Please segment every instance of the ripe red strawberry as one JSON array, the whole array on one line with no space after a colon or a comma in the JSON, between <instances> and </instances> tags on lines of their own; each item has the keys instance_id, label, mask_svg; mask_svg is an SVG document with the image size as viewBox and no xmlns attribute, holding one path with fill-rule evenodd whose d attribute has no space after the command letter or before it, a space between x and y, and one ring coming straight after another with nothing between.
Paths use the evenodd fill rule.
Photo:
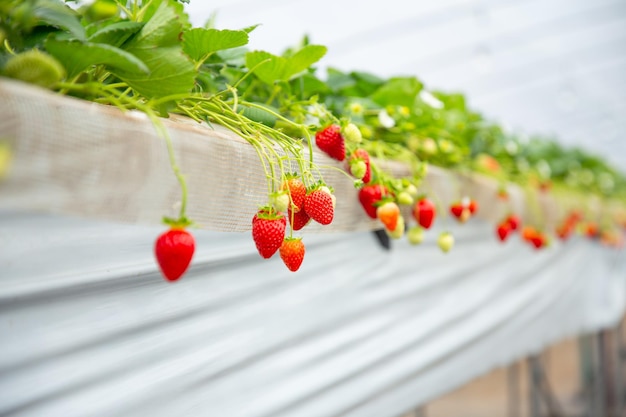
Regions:
<instances>
[{"instance_id":1,"label":"ripe red strawberry","mask_svg":"<svg viewBox=\"0 0 626 417\"><path fill-rule=\"evenodd\" d=\"M564 241L568 239L570 236L572 232L572 227L571 227L566 223L564 223L559 226L555 229L556 234L560 239Z\"/></svg>"},{"instance_id":2,"label":"ripe red strawberry","mask_svg":"<svg viewBox=\"0 0 626 417\"><path fill-rule=\"evenodd\" d=\"M593 222L588 222L584 227L584 232L587 237L591 238L595 238L599 237L599 232L597 224Z\"/></svg>"},{"instance_id":3,"label":"ripe red strawberry","mask_svg":"<svg viewBox=\"0 0 626 417\"><path fill-rule=\"evenodd\" d=\"M342 136L340 127L336 125L330 125L316 133L315 138L317 146L330 157L339 161L343 161L345 158L345 142L343 136Z\"/></svg>"},{"instance_id":4,"label":"ripe red strawberry","mask_svg":"<svg viewBox=\"0 0 626 417\"><path fill-rule=\"evenodd\" d=\"M360 179L366 184L370 182L372 173L371 168L370 157L367 151L363 149L359 148L354 151L350 157L349 163L349 167L350 173L356 176L353 172L352 168L354 163L355 164L362 160L365 164L365 173L361 176L356 177Z\"/></svg>"},{"instance_id":5,"label":"ripe red strawberry","mask_svg":"<svg viewBox=\"0 0 626 417\"><path fill-rule=\"evenodd\" d=\"M471 215L473 215L477 212L478 208L478 204L474 199L470 200L468 206L467 206Z\"/></svg>"},{"instance_id":6,"label":"ripe red strawberry","mask_svg":"<svg viewBox=\"0 0 626 417\"><path fill-rule=\"evenodd\" d=\"M295 231L300 230L304 227L309 223L311 219L309 215L308 215L304 209L296 213L293 213L293 224L292 221L292 213L289 209L288 215L288 219L290 223L293 230Z\"/></svg>"},{"instance_id":7,"label":"ripe red strawberry","mask_svg":"<svg viewBox=\"0 0 626 417\"><path fill-rule=\"evenodd\" d=\"M358 197L361 204L363 208L369 217L376 220L376 215L377 207L375 204L379 202L384 194L388 193L384 186L377 184L372 185L366 185L360 189Z\"/></svg>"},{"instance_id":8,"label":"ripe red strawberry","mask_svg":"<svg viewBox=\"0 0 626 417\"><path fill-rule=\"evenodd\" d=\"M436 216L436 210L434 205L431 201L426 198L423 198L418 201L414 207L413 212L413 216L418 223L425 229L429 229L433 223Z\"/></svg>"},{"instance_id":9,"label":"ripe red strawberry","mask_svg":"<svg viewBox=\"0 0 626 417\"><path fill-rule=\"evenodd\" d=\"M377 217L383 224L388 231L394 231L396 228L400 214L400 210L396 203L389 201L379 206L376 211Z\"/></svg>"},{"instance_id":10,"label":"ripe red strawberry","mask_svg":"<svg viewBox=\"0 0 626 417\"><path fill-rule=\"evenodd\" d=\"M458 218L462 215L464 208L462 204L460 203L454 203L454 204L450 206L450 213L457 218Z\"/></svg>"},{"instance_id":11,"label":"ripe red strawberry","mask_svg":"<svg viewBox=\"0 0 626 417\"><path fill-rule=\"evenodd\" d=\"M456 217L459 222L463 223L468 220L471 215L471 210L460 202L457 202L450 206L450 211L453 216Z\"/></svg>"},{"instance_id":12,"label":"ripe red strawberry","mask_svg":"<svg viewBox=\"0 0 626 417\"><path fill-rule=\"evenodd\" d=\"M508 237L508 236L513 230L510 224L506 221L499 224L496 230L498 236L501 242L505 242Z\"/></svg>"},{"instance_id":13,"label":"ripe red strawberry","mask_svg":"<svg viewBox=\"0 0 626 417\"><path fill-rule=\"evenodd\" d=\"M535 249L541 249L546 244L546 240L542 234L538 233L530 238L530 241L532 245L533 245Z\"/></svg>"},{"instance_id":14,"label":"ripe red strawberry","mask_svg":"<svg viewBox=\"0 0 626 417\"><path fill-rule=\"evenodd\" d=\"M290 194L294 212L299 212L303 208L305 196L306 198L306 187L302 181L298 178L293 176L289 176L286 181L283 182L281 189L286 191Z\"/></svg>"},{"instance_id":15,"label":"ripe red strawberry","mask_svg":"<svg viewBox=\"0 0 626 417\"><path fill-rule=\"evenodd\" d=\"M510 214L505 221L508 223L512 231L518 230L521 224L521 221L518 216L514 215L516 214Z\"/></svg>"},{"instance_id":16,"label":"ripe red strawberry","mask_svg":"<svg viewBox=\"0 0 626 417\"><path fill-rule=\"evenodd\" d=\"M542 232L530 226L525 226L522 231L522 238L529 243L534 246L535 249L540 249L548 244L548 240L546 235Z\"/></svg>"},{"instance_id":17,"label":"ripe red strawberry","mask_svg":"<svg viewBox=\"0 0 626 417\"><path fill-rule=\"evenodd\" d=\"M334 215L334 211L332 198L330 194L320 189L315 189L306 196L304 205L304 209L310 218L323 225L327 225L332 222Z\"/></svg>"},{"instance_id":18,"label":"ripe red strawberry","mask_svg":"<svg viewBox=\"0 0 626 417\"><path fill-rule=\"evenodd\" d=\"M305 247L301 239L302 238L293 238L289 237L284 239L280 248L280 256L286 266L290 270L294 272L298 270L302 264L305 253Z\"/></svg>"},{"instance_id":19,"label":"ripe red strawberry","mask_svg":"<svg viewBox=\"0 0 626 417\"><path fill-rule=\"evenodd\" d=\"M286 222L285 216L280 213L274 213L267 209L262 209L253 217L252 228L252 236L259 254L264 258L267 259L274 255L281 245L285 234Z\"/></svg>"},{"instance_id":20,"label":"ripe red strawberry","mask_svg":"<svg viewBox=\"0 0 626 417\"><path fill-rule=\"evenodd\" d=\"M190 233L183 229L172 227L157 238L154 249L156 258L162 273L167 281L176 281L182 276L189 266L195 250L195 239Z\"/></svg>"}]
</instances>

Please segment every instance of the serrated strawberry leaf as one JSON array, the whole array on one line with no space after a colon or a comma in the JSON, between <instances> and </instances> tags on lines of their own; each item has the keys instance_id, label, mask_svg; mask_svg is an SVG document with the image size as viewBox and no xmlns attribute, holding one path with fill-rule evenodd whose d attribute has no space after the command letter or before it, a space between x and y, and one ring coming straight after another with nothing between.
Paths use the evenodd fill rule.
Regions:
<instances>
[{"instance_id":1,"label":"serrated strawberry leaf","mask_svg":"<svg viewBox=\"0 0 626 417\"><path fill-rule=\"evenodd\" d=\"M169 1L162 1L158 7L151 5L146 7L146 12L142 21L145 23L141 29L129 42L127 49L135 48L144 49L180 45L181 41L181 36L183 31L184 13L180 4ZM151 4L157 4L160 2L154 2Z\"/></svg>"},{"instance_id":2,"label":"serrated strawberry leaf","mask_svg":"<svg viewBox=\"0 0 626 417\"><path fill-rule=\"evenodd\" d=\"M140 22L123 21L119 22L115 22L107 25L97 30L88 37L88 41L94 43L103 43L118 47L135 34L145 25Z\"/></svg>"},{"instance_id":3,"label":"serrated strawberry leaf","mask_svg":"<svg viewBox=\"0 0 626 417\"><path fill-rule=\"evenodd\" d=\"M70 78L74 77L83 71L94 65L105 65L109 67L140 74L147 74L149 71L148 67L139 59L131 54L123 50L110 45L76 41L76 40L68 41L64 40L48 39L45 43L46 50L63 64Z\"/></svg>"},{"instance_id":4,"label":"serrated strawberry leaf","mask_svg":"<svg viewBox=\"0 0 626 417\"><path fill-rule=\"evenodd\" d=\"M86 41L85 29L81 24L75 11L62 3L46 0L48 1L39 1L33 9L33 16L40 22L66 30L78 40Z\"/></svg>"},{"instance_id":5,"label":"serrated strawberry leaf","mask_svg":"<svg viewBox=\"0 0 626 417\"><path fill-rule=\"evenodd\" d=\"M146 14L147 21L138 33L123 46L125 50L146 64L150 71L148 75L122 70L113 72L130 86L146 97L161 97L169 95L186 93L192 90L197 72L188 56L183 53L180 38L186 18L182 12L182 5L168 1L163 1L154 12Z\"/></svg>"},{"instance_id":6,"label":"serrated strawberry leaf","mask_svg":"<svg viewBox=\"0 0 626 417\"><path fill-rule=\"evenodd\" d=\"M239 30L246 32L248 34L255 30L261 24L255 24L241 29Z\"/></svg>"},{"instance_id":7,"label":"serrated strawberry leaf","mask_svg":"<svg viewBox=\"0 0 626 417\"><path fill-rule=\"evenodd\" d=\"M242 30L222 30L214 29L194 28L183 33L183 42L182 46L185 53L191 57L194 61L199 62L203 61L212 53L219 51L243 46L248 43L248 34Z\"/></svg>"},{"instance_id":8,"label":"serrated strawberry leaf","mask_svg":"<svg viewBox=\"0 0 626 417\"><path fill-rule=\"evenodd\" d=\"M376 90L376 91L371 97L374 101L383 106L390 105L395 105L411 107L415 106L415 101L418 94L422 88L422 84L416 77L395 77L389 79L386 83Z\"/></svg>"},{"instance_id":9,"label":"serrated strawberry leaf","mask_svg":"<svg viewBox=\"0 0 626 417\"><path fill-rule=\"evenodd\" d=\"M287 58L287 62L286 73L283 75L286 77L285 81L305 70L318 61L327 53L327 47L320 45L306 45L301 49L294 53L291 57Z\"/></svg>"},{"instance_id":10,"label":"serrated strawberry leaf","mask_svg":"<svg viewBox=\"0 0 626 417\"><path fill-rule=\"evenodd\" d=\"M272 84L276 81L282 80L286 65L286 59L282 57L277 56L265 51L253 51L246 54L246 67L250 70L254 70L255 75L264 82L268 84Z\"/></svg>"},{"instance_id":11,"label":"serrated strawberry leaf","mask_svg":"<svg viewBox=\"0 0 626 417\"><path fill-rule=\"evenodd\" d=\"M143 75L136 72L118 71L112 71L130 86L146 97L159 97L190 92L193 87L197 72L189 59L182 51L180 47L169 47L165 48L156 48L152 50L137 49L132 51L134 55L145 63L150 71L148 75Z\"/></svg>"},{"instance_id":12,"label":"serrated strawberry leaf","mask_svg":"<svg viewBox=\"0 0 626 417\"><path fill-rule=\"evenodd\" d=\"M254 51L246 53L246 67L250 70L254 69L256 76L266 83L271 84L277 81L288 81L292 78L308 68L324 56L326 52L326 47L318 45L307 45L289 57L277 56L265 51Z\"/></svg>"}]
</instances>

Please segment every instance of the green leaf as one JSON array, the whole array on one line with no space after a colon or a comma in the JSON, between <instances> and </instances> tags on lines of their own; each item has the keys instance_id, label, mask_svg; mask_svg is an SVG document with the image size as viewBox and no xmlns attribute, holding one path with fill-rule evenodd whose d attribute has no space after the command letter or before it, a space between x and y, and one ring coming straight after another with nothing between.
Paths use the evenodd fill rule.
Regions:
<instances>
[{"instance_id":1,"label":"green leaf","mask_svg":"<svg viewBox=\"0 0 626 417\"><path fill-rule=\"evenodd\" d=\"M226 50L218 51L216 55L222 60L225 64L237 67L244 67L246 62L246 53L248 52L247 48L243 47L239 47Z\"/></svg>"},{"instance_id":2,"label":"green leaf","mask_svg":"<svg viewBox=\"0 0 626 417\"><path fill-rule=\"evenodd\" d=\"M406 106L411 108L414 106L416 97L422 88L421 82L416 77L395 77L388 80L388 82L379 88L371 97L374 101L383 106L392 105Z\"/></svg>"},{"instance_id":3,"label":"green leaf","mask_svg":"<svg viewBox=\"0 0 626 417\"><path fill-rule=\"evenodd\" d=\"M242 46L248 44L248 35L245 31L195 28L184 33L182 46L185 53L191 57L195 61L200 61L211 53L218 51Z\"/></svg>"},{"instance_id":4,"label":"green leaf","mask_svg":"<svg viewBox=\"0 0 626 417\"><path fill-rule=\"evenodd\" d=\"M88 41L94 43L103 43L118 47L120 46L133 35L139 31L145 24L139 22L123 21L109 24L99 29L88 38Z\"/></svg>"},{"instance_id":5,"label":"green leaf","mask_svg":"<svg viewBox=\"0 0 626 417\"><path fill-rule=\"evenodd\" d=\"M113 72L130 86L146 97L159 97L190 92L194 86L195 78L197 73L192 62L183 52L179 36L183 31L184 16L182 16L182 5L168 1L163 1L153 13L146 14L149 19L137 34L124 45L124 49L145 63L150 71L149 75L123 70Z\"/></svg>"},{"instance_id":6,"label":"green leaf","mask_svg":"<svg viewBox=\"0 0 626 417\"><path fill-rule=\"evenodd\" d=\"M180 8L182 14L182 5L164 0L157 9L152 13L145 13L145 24L137 34L128 44L127 48L137 48L148 49L156 47L165 47L169 46L180 45L181 41L180 36L183 31L183 25L180 20L181 16L178 9Z\"/></svg>"},{"instance_id":7,"label":"green leaf","mask_svg":"<svg viewBox=\"0 0 626 417\"><path fill-rule=\"evenodd\" d=\"M145 63L150 71L148 76L142 75L135 72L119 71L113 71L116 75L146 97L160 97L175 94L180 94L190 92L194 85L196 72L193 65L182 51L180 47L169 47L150 50L137 49L132 51L134 55Z\"/></svg>"},{"instance_id":8,"label":"green leaf","mask_svg":"<svg viewBox=\"0 0 626 417\"><path fill-rule=\"evenodd\" d=\"M326 52L326 47L317 45L308 45L289 57L285 57L277 56L265 51L253 51L246 54L246 65L248 69L252 69L259 65L255 70L255 74L263 81L269 84L279 81L288 81L292 78L308 68L314 63L323 57ZM262 64L263 61L267 61Z\"/></svg>"},{"instance_id":9,"label":"green leaf","mask_svg":"<svg viewBox=\"0 0 626 417\"><path fill-rule=\"evenodd\" d=\"M337 92L348 87L352 87L356 85L355 79L348 74L346 74L339 70L332 68L328 68L327 72L328 76L327 85L335 92Z\"/></svg>"},{"instance_id":10,"label":"green leaf","mask_svg":"<svg viewBox=\"0 0 626 417\"><path fill-rule=\"evenodd\" d=\"M316 95L329 93L330 91L329 87L322 81L317 78L314 74L304 73L302 76L295 78L291 81L293 91L298 93L303 99L309 97Z\"/></svg>"},{"instance_id":11,"label":"green leaf","mask_svg":"<svg viewBox=\"0 0 626 417\"><path fill-rule=\"evenodd\" d=\"M295 75L305 70L318 61L326 54L327 50L326 46L316 45L307 45L292 55L291 57L287 58L287 67L284 81L286 81Z\"/></svg>"},{"instance_id":12,"label":"green leaf","mask_svg":"<svg viewBox=\"0 0 626 417\"><path fill-rule=\"evenodd\" d=\"M285 58L276 56L268 52L262 51L254 51L246 53L246 67L250 70L254 70L257 77L267 84L271 84L278 80L282 80L285 72L285 68L287 64Z\"/></svg>"},{"instance_id":13,"label":"green leaf","mask_svg":"<svg viewBox=\"0 0 626 417\"><path fill-rule=\"evenodd\" d=\"M48 1L38 1L33 10L33 16L35 17L41 22L51 26L59 27L68 31L77 39L82 41L86 40L85 29L81 24L75 12L67 6L59 2L47 0Z\"/></svg>"},{"instance_id":14,"label":"green leaf","mask_svg":"<svg viewBox=\"0 0 626 417\"><path fill-rule=\"evenodd\" d=\"M48 39L45 43L46 50L63 64L67 71L69 78L74 77L91 66L96 65L105 65L112 68L140 74L147 74L149 71L148 67L139 59L131 54L121 49L109 45L75 41L65 41L52 39Z\"/></svg>"},{"instance_id":15,"label":"green leaf","mask_svg":"<svg viewBox=\"0 0 626 417\"><path fill-rule=\"evenodd\" d=\"M257 28L261 24L255 24L241 29L239 30L246 32L248 34L250 33Z\"/></svg>"}]
</instances>

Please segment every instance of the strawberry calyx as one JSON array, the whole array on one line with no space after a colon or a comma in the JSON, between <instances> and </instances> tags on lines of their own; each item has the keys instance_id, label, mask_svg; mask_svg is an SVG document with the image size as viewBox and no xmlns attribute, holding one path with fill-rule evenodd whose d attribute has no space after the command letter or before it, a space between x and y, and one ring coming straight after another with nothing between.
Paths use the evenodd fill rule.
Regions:
<instances>
[{"instance_id":1,"label":"strawberry calyx","mask_svg":"<svg viewBox=\"0 0 626 417\"><path fill-rule=\"evenodd\" d=\"M167 225L172 229L185 229L189 227L194 225L194 222L185 216L176 219L167 217L163 217L161 222Z\"/></svg>"},{"instance_id":2,"label":"strawberry calyx","mask_svg":"<svg viewBox=\"0 0 626 417\"><path fill-rule=\"evenodd\" d=\"M277 220L281 219L285 217L283 213L278 211L272 206L268 205L259 208L252 221L259 219L270 220Z\"/></svg>"}]
</instances>

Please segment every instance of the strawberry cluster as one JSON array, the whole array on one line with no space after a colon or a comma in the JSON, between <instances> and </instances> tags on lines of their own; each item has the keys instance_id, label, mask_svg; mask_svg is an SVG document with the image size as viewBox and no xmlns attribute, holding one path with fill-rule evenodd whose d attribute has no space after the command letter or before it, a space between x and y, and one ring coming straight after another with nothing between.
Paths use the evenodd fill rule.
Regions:
<instances>
[{"instance_id":1,"label":"strawberry cluster","mask_svg":"<svg viewBox=\"0 0 626 417\"><path fill-rule=\"evenodd\" d=\"M312 220L323 225L328 225L332 223L334 216L335 198L329 188L320 183L308 188L304 184L302 180L295 175L287 175L281 186L281 194L287 197L286 205L282 200L272 206L262 207L254 216L252 222L252 236L258 252L265 259L270 259L277 251L288 269L295 272L299 269L304 259L305 251L305 246L300 237L293 237L293 231L301 230ZM289 223L291 231L286 237L287 223Z\"/></svg>"}]
</instances>

